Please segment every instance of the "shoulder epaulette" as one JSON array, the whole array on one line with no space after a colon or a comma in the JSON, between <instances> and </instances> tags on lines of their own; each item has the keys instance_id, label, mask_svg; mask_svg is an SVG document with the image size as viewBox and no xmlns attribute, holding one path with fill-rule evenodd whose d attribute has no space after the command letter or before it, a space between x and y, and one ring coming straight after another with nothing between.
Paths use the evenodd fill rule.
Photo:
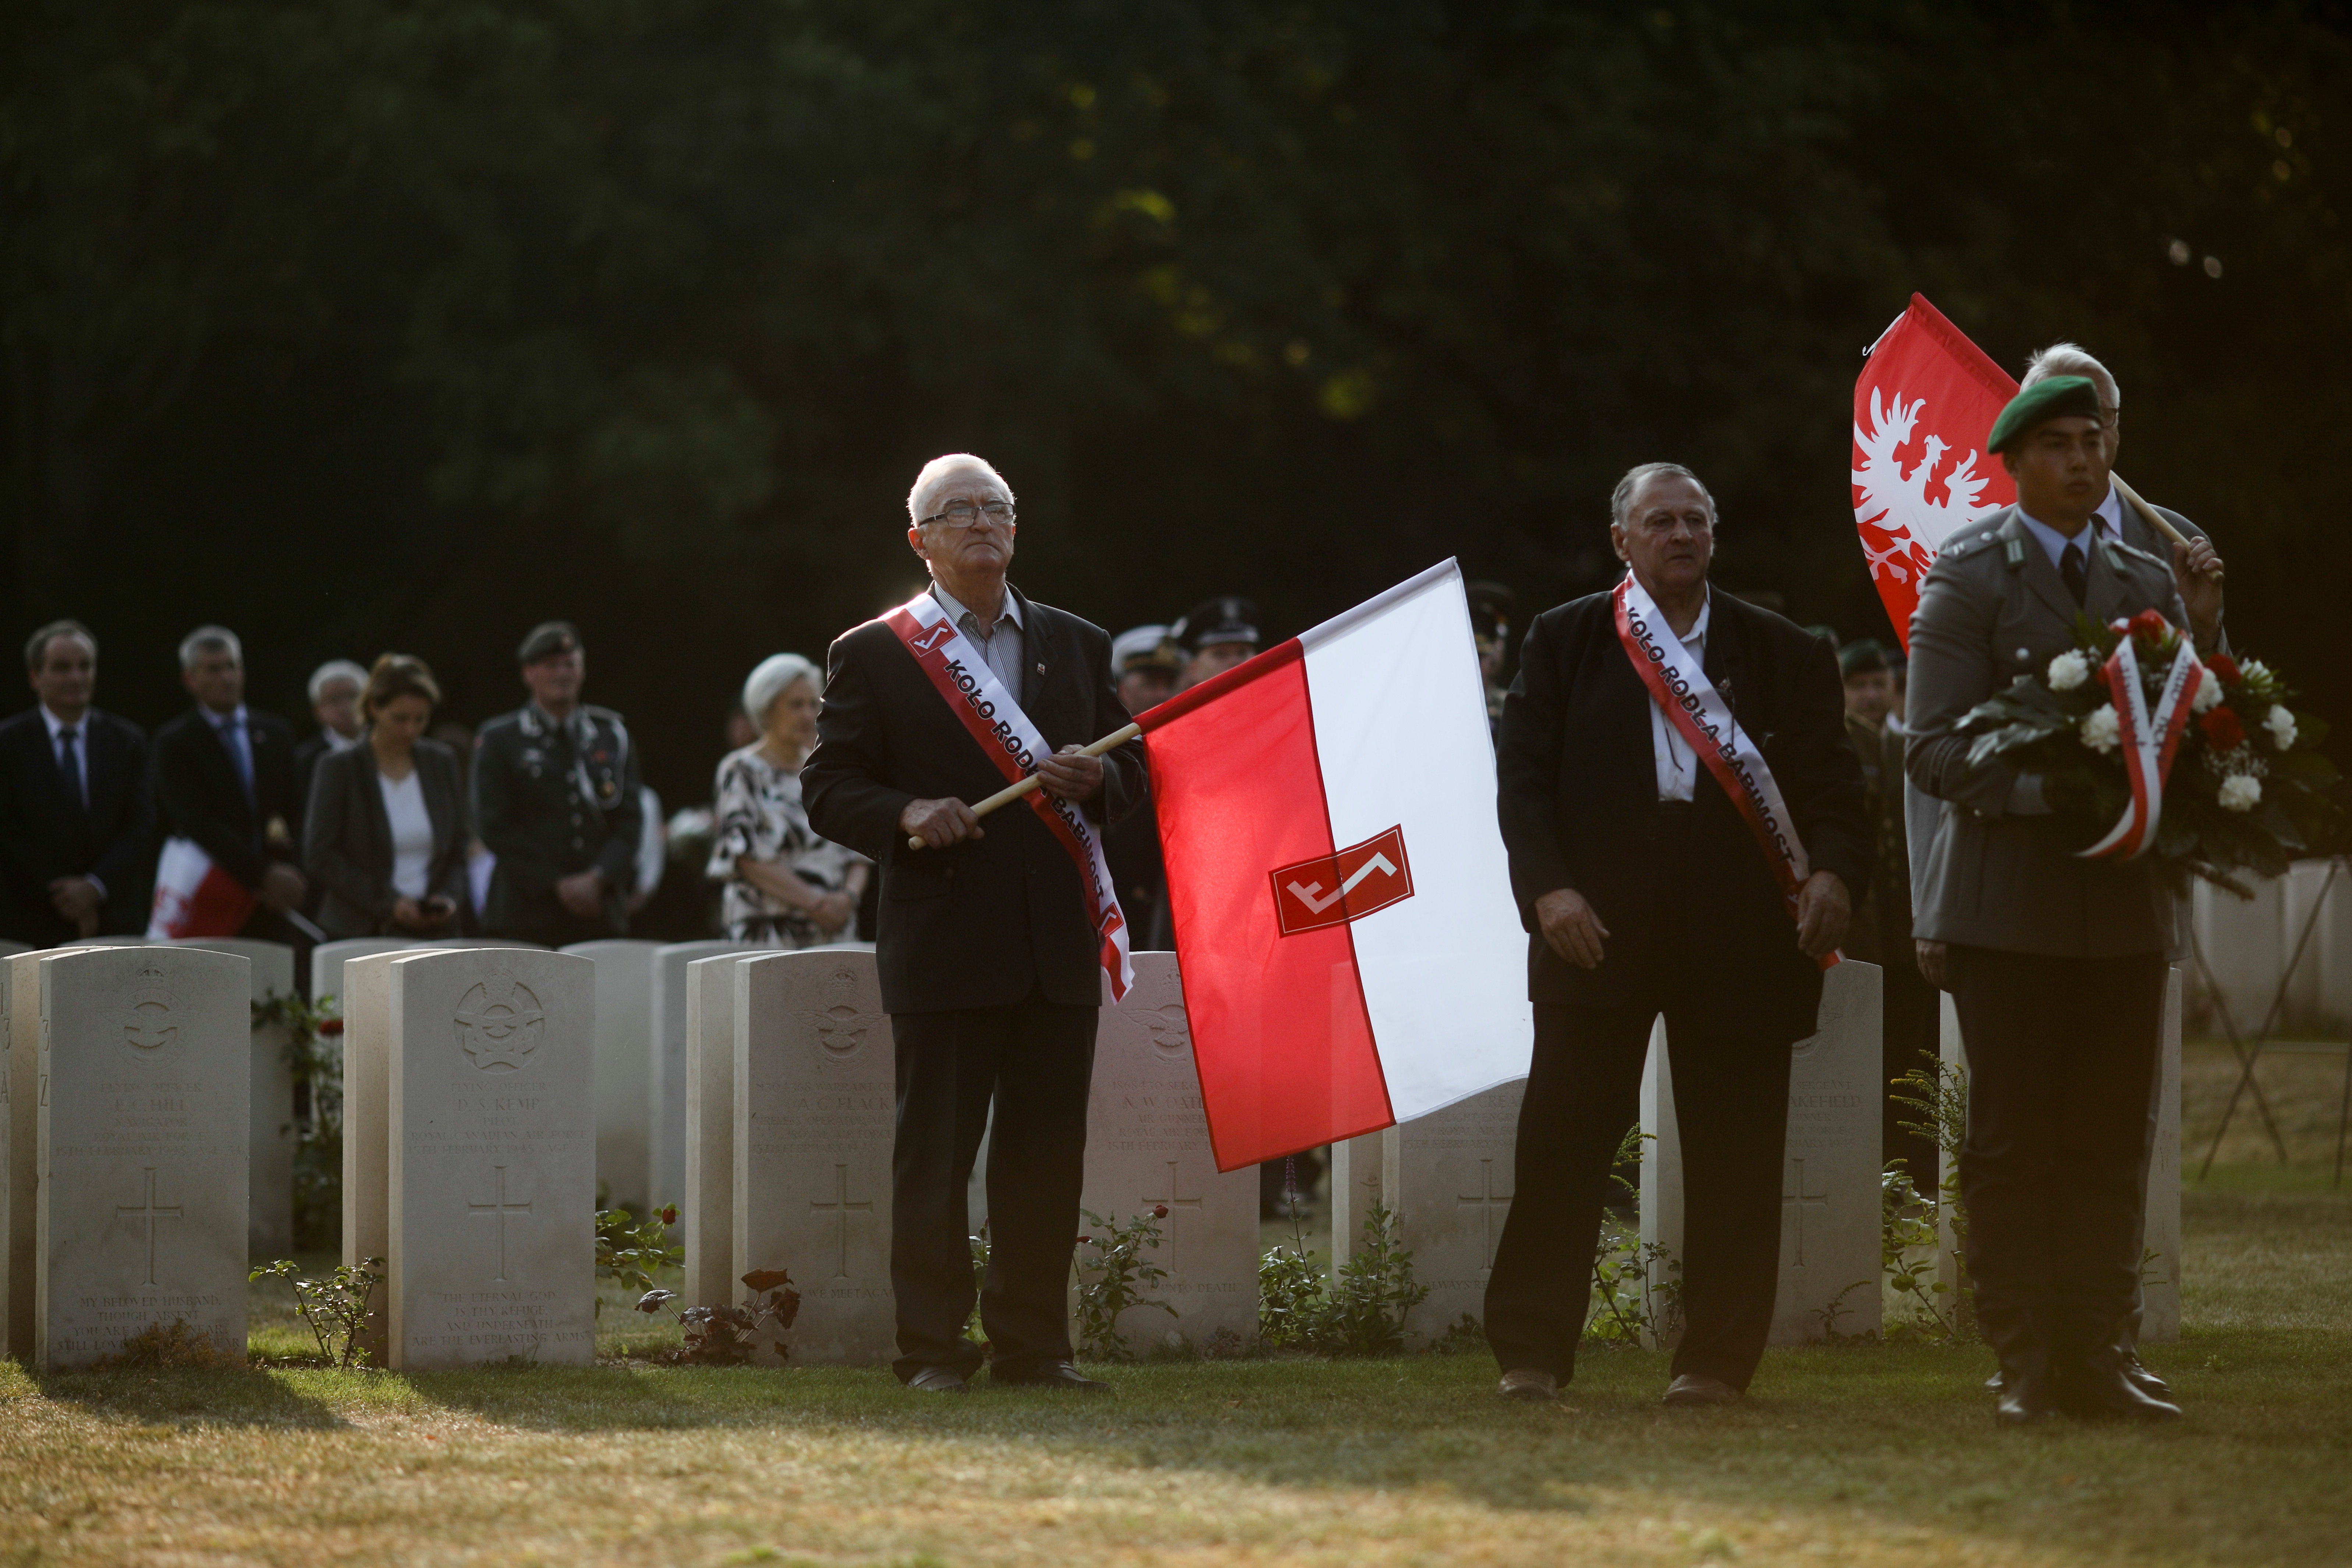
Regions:
<instances>
[{"instance_id":1,"label":"shoulder epaulette","mask_svg":"<svg viewBox=\"0 0 2352 1568\"><path fill-rule=\"evenodd\" d=\"M2169 574L2171 564L2149 552L2114 538L2105 541L2111 564L2118 571L2124 570L2126 558L2135 559Z\"/></svg>"}]
</instances>

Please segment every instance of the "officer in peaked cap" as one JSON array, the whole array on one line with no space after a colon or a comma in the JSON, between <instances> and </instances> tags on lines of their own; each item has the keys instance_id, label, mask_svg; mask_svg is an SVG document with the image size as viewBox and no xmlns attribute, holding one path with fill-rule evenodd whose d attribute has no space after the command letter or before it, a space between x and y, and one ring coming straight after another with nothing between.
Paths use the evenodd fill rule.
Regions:
<instances>
[{"instance_id":1,"label":"officer in peaked cap","mask_svg":"<svg viewBox=\"0 0 2352 1568\"><path fill-rule=\"evenodd\" d=\"M1203 601L1171 628L1171 635L1187 656L1186 667L1180 679L1180 689L1196 685L1241 664L1255 655L1263 645L1257 605L1247 598L1227 595Z\"/></svg>"},{"instance_id":2,"label":"officer in peaked cap","mask_svg":"<svg viewBox=\"0 0 2352 1568\"><path fill-rule=\"evenodd\" d=\"M557 946L627 933L627 905L643 826L639 768L628 731L619 713L580 702L585 657L578 631L568 622L551 621L533 627L517 650L521 677L532 697L521 709L487 722L480 732L471 782L476 831L497 858L482 921L488 935Z\"/></svg>"},{"instance_id":3,"label":"officer in peaked cap","mask_svg":"<svg viewBox=\"0 0 2352 1568\"><path fill-rule=\"evenodd\" d=\"M1111 666L1121 704L1131 713L1139 714L1172 694L1184 666L1184 656L1175 644L1169 626L1154 624L1132 627L1112 639Z\"/></svg>"}]
</instances>

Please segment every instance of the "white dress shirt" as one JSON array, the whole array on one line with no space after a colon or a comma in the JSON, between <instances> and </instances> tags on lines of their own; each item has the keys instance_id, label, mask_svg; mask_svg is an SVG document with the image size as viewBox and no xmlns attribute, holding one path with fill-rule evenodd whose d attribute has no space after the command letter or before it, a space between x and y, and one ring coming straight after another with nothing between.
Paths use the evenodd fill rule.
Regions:
<instances>
[{"instance_id":1,"label":"white dress shirt","mask_svg":"<svg viewBox=\"0 0 2352 1568\"><path fill-rule=\"evenodd\" d=\"M1662 801L1692 801L1698 764L1695 753L1654 699L1649 703L1658 798ZM1711 616L1711 589L1690 631L1679 639L1694 663L1703 668L1706 642Z\"/></svg>"},{"instance_id":2,"label":"white dress shirt","mask_svg":"<svg viewBox=\"0 0 2352 1568\"><path fill-rule=\"evenodd\" d=\"M990 634L982 635L974 613L934 580L929 590L959 631L980 649L986 663L1017 705L1023 690L1024 635L1017 599L1008 585L1004 592L1003 611Z\"/></svg>"},{"instance_id":3,"label":"white dress shirt","mask_svg":"<svg viewBox=\"0 0 2352 1568\"><path fill-rule=\"evenodd\" d=\"M2021 507L2017 514L2044 550L2053 567L2061 567L2064 551L2069 544L2078 547L2082 552L2086 572L2088 567L2090 552L2096 537L2097 519L2086 521L2080 531L2070 537L2025 512Z\"/></svg>"},{"instance_id":4,"label":"white dress shirt","mask_svg":"<svg viewBox=\"0 0 2352 1568\"><path fill-rule=\"evenodd\" d=\"M379 784L390 827L394 854L391 881L396 894L421 901L429 892L429 869L434 846L433 825L422 789L420 773L414 766L406 777L396 782L379 772Z\"/></svg>"}]
</instances>

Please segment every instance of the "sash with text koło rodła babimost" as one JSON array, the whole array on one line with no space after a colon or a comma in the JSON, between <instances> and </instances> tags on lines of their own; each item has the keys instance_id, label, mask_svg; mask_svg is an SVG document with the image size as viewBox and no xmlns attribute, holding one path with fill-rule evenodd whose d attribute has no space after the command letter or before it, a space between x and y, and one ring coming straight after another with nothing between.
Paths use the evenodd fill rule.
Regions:
<instances>
[{"instance_id":1,"label":"sash with text ko\u0142o rod\u0142a babimost","mask_svg":"<svg viewBox=\"0 0 2352 1568\"><path fill-rule=\"evenodd\" d=\"M1757 842L1794 919L1799 892L1810 874L1806 850L1771 771L1751 736L1738 725L1727 702L1669 626L1651 598L1630 570L1612 594L1615 626L1629 659L1653 700L1739 812ZM1821 961L1824 969L1839 961L1834 952Z\"/></svg>"},{"instance_id":2,"label":"sash with text ko\u0142o rod\u0142a babimost","mask_svg":"<svg viewBox=\"0 0 2352 1568\"><path fill-rule=\"evenodd\" d=\"M926 591L883 617L968 732L1011 784L1035 773L1036 762L1054 751L969 640L961 636L935 597ZM1097 832L1077 806L1037 789L1023 798L1077 867L1090 920L1098 938L1098 957L1116 1000L1123 998L1133 981L1128 932Z\"/></svg>"}]
</instances>

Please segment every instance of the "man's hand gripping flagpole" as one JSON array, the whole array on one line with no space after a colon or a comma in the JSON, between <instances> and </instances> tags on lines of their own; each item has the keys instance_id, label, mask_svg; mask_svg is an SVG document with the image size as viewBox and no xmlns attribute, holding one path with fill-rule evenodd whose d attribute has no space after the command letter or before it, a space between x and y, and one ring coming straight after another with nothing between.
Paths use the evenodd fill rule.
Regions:
<instances>
[{"instance_id":1,"label":"man's hand gripping flagpole","mask_svg":"<svg viewBox=\"0 0 2352 1568\"><path fill-rule=\"evenodd\" d=\"M975 818L986 816L1003 806L1021 799L1041 787L1045 777L1041 772L1033 773L973 805L970 809ZM1090 758L1098 757L1142 734L1140 724L1131 723L1075 752L1064 754ZM907 844L910 849L919 850L926 847L926 841L920 836L909 835Z\"/></svg>"}]
</instances>

